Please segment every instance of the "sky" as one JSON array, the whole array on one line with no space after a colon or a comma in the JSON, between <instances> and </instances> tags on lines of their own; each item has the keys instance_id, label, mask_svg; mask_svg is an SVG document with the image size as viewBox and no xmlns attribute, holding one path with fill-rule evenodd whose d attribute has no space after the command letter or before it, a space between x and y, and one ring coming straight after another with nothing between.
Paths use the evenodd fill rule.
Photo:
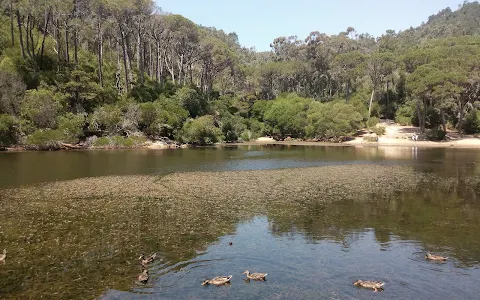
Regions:
<instances>
[{"instance_id":1,"label":"sky","mask_svg":"<svg viewBox=\"0 0 480 300\"><path fill-rule=\"evenodd\" d=\"M300 40L308 36L310 32L315 31L330 34L337 34L345 30L350 26L354 27L358 33L368 33L376 37L380 36L388 29L399 31L418 26L432 15L447 7L455 11L464 0L317 0L295 0L289 1L279 0L155 0L157 4L165 12L183 15L198 24L223 30L227 33L236 32L242 45L249 48L254 46L258 52L270 50L269 44L277 37L296 35Z\"/></svg>"}]
</instances>

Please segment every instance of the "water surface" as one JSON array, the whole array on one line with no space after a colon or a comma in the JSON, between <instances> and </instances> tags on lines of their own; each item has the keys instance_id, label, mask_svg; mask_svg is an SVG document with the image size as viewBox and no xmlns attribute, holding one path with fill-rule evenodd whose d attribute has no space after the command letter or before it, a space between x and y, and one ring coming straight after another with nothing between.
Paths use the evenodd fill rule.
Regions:
<instances>
[{"instance_id":1,"label":"water surface","mask_svg":"<svg viewBox=\"0 0 480 300\"><path fill-rule=\"evenodd\" d=\"M267 146L169 151L121 151L0 153L0 205L0 249L8 248L7 262L0 265L0 299L78 299L82 298L121 299L354 299L474 299L480 292L480 234L479 171L477 165L478 151L463 149L361 148L325 147L274 147ZM146 285L136 284L135 279L141 269L136 259L141 252L157 252L159 257L149 268L151 278ZM354 287L352 282L359 279L385 281L385 290L379 293ZM230 286L201 286L202 280L219 275L234 275ZM245 282L242 271L269 273L266 282ZM424 260L425 251L448 256L449 260L443 264Z\"/></svg>"}]
</instances>

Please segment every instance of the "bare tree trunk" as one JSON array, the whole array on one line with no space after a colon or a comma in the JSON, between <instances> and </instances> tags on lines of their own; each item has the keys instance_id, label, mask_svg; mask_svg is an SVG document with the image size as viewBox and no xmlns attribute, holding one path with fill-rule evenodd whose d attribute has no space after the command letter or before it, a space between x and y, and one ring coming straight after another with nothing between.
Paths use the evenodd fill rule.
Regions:
<instances>
[{"instance_id":1,"label":"bare tree trunk","mask_svg":"<svg viewBox=\"0 0 480 300\"><path fill-rule=\"evenodd\" d=\"M14 15L13 6L13 2L11 2L10 5L10 22L11 38L11 42L12 48L15 44L14 29Z\"/></svg>"},{"instance_id":2,"label":"bare tree trunk","mask_svg":"<svg viewBox=\"0 0 480 300\"><path fill-rule=\"evenodd\" d=\"M441 107L440 109L440 113L442 126L444 132L448 131L447 130L445 116L444 111Z\"/></svg>"},{"instance_id":3,"label":"bare tree trunk","mask_svg":"<svg viewBox=\"0 0 480 300\"><path fill-rule=\"evenodd\" d=\"M458 99L459 111L459 118L457 126L457 128L462 135L463 133L463 125L464 121L465 109L466 105L463 103L461 99L459 101Z\"/></svg>"},{"instance_id":4,"label":"bare tree trunk","mask_svg":"<svg viewBox=\"0 0 480 300\"><path fill-rule=\"evenodd\" d=\"M99 82L102 87L103 87L103 40L102 25L100 20L99 19L97 24L98 36L98 55L99 75Z\"/></svg>"},{"instance_id":5,"label":"bare tree trunk","mask_svg":"<svg viewBox=\"0 0 480 300\"><path fill-rule=\"evenodd\" d=\"M155 69L156 67L155 74L157 83L158 82L160 82L160 63L161 57L160 46L158 42L156 42L156 64Z\"/></svg>"},{"instance_id":6,"label":"bare tree trunk","mask_svg":"<svg viewBox=\"0 0 480 300\"><path fill-rule=\"evenodd\" d=\"M43 63L44 51L46 35L47 35L48 26L51 15L52 8L50 7L48 10L46 17L42 43L41 49L40 60L40 70L44 69L43 68Z\"/></svg>"},{"instance_id":7,"label":"bare tree trunk","mask_svg":"<svg viewBox=\"0 0 480 300\"><path fill-rule=\"evenodd\" d=\"M65 52L65 59L67 63L70 63L69 46L69 28L68 21L65 21L65 47L66 45Z\"/></svg>"},{"instance_id":8,"label":"bare tree trunk","mask_svg":"<svg viewBox=\"0 0 480 300\"><path fill-rule=\"evenodd\" d=\"M17 9L16 13L17 19L17 23L19 31L19 38L21 50L23 60L24 58L25 60L25 51L23 37L22 23L19 11Z\"/></svg>"},{"instance_id":9,"label":"bare tree trunk","mask_svg":"<svg viewBox=\"0 0 480 300\"><path fill-rule=\"evenodd\" d=\"M78 15L78 0L74 0L74 15L75 19L74 28L74 58L75 66L77 69L78 65L78 24L79 20Z\"/></svg>"},{"instance_id":10,"label":"bare tree trunk","mask_svg":"<svg viewBox=\"0 0 480 300\"><path fill-rule=\"evenodd\" d=\"M120 27L121 34L123 58L124 67L125 77L126 88L127 92L128 92L130 88L129 77L129 73L128 64L127 59L128 61L127 54L126 43L124 30L121 28Z\"/></svg>"},{"instance_id":11,"label":"bare tree trunk","mask_svg":"<svg viewBox=\"0 0 480 300\"><path fill-rule=\"evenodd\" d=\"M368 120L370 119L371 115L372 104L373 102L375 91L375 87L374 89L373 87L371 96L369 104Z\"/></svg>"},{"instance_id":12,"label":"bare tree trunk","mask_svg":"<svg viewBox=\"0 0 480 300\"><path fill-rule=\"evenodd\" d=\"M145 79L144 73L145 73L145 49L142 36L140 34L139 37L139 45L138 43L139 48L138 53L139 51L139 65L140 79L140 83L143 87Z\"/></svg>"}]
</instances>

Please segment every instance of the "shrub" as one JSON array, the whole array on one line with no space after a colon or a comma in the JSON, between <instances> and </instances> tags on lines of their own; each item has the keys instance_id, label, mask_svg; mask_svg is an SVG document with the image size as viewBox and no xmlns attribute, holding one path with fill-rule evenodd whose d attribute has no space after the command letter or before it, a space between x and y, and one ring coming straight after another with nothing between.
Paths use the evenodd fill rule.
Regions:
<instances>
[{"instance_id":1,"label":"shrub","mask_svg":"<svg viewBox=\"0 0 480 300\"><path fill-rule=\"evenodd\" d=\"M243 131L240 137L242 141L250 141L252 139L253 135L251 131L247 129Z\"/></svg>"},{"instance_id":2,"label":"shrub","mask_svg":"<svg viewBox=\"0 0 480 300\"><path fill-rule=\"evenodd\" d=\"M273 133L277 134L281 137L290 136L294 138L305 136L305 129L307 125L307 112L311 104L314 103L312 99L303 98L298 96L295 94L286 94L272 101L273 102L269 108L265 112L264 117L265 123L273 128Z\"/></svg>"},{"instance_id":3,"label":"shrub","mask_svg":"<svg viewBox=\"0 0 480 300\"><path fill-rule=\"evenodd\" d=\"M372 131L375 126L376 128L376 126L379 122L379 118L375 117L371 117L367 122L367 128L372 129Z\"/></svg>"},{"instance_id":4,"label":"shrub","mask_svg":"<svg viewBox=\"0 0 480 300\"><path fill-rule=\"evenodd\" d=\"M62 96L46 89L41 89L37 90L28 90L21 107L22 116L27 120L33 123L36 128L43 129L52 129L56 128L56 118L62 107Z\"/></svg>"},{"instance_id":5,"label":"shrub","mask_svg":"<svg viewBox=\"0 0 480 300\"><path fill-rule=\"evenodd\" d=\"M215 143L222 140L223 138L221 130L215 126L213 116L207 115L198 118L187 121L184 125L182 131L181 138L184 142L189 143L202 145L206 145Z\"/></svg>"},{"instance_id":6,"label":"shrub","mask_svg":"<svg viewBox=\"0 0 480 300\"><path fill-rule=\"evenodd\" d=\"M228 115L223 118L221 122L222 124L221 128L222 132L225 137L225 141L228 142L233 142L237 141L240 136L247 128L248 127L244 124L244 120L242 117L238 116L233 116L228 114Z\"/></svg>"},{"instance_id":7,"label":"shrub","mask_svg":"<svg viewBox=\"0 0 480 300\"><path fill-rule=\"evenodd\" d=\"M27 136L26 143L27 148L39 150L53 150L60 149L60 142L62 138L62 132L58 130L48 129L40 129L35 131L31 134Z\"/></svg>"},{"instance_id":8,"label":"shrub","mask_svg":"<svg viewBox=\"0 0 480 300\"><path fill-rule=\"evenodd\" d=\"M101 137L94 140L93 146L97 148L130 148L140 146L146 142L146 138L142 136L133 136L129 137L117 136L112 136L110 137Z\"/></svg>"},{"instance_id":9,"label":"shrub","mask_svg":"<svg viewBox=\"0 0 480 300\"><path fill-rule=\"evenodd\" d=\"M20 112L20 107L23 100L26 87L21 77L15 73L0 71L0 114L5 113L5 114L18 115Z\"/></svg>"},{"instance_id":10,"label":"shrub","mask_svg":"<svg viewBox=\"0 0 480 300\"><path fill-rule=\"evenodd\" d=\"M115 134L120 132L121 125L122 119L122 112L119 106L113 105L105 105L98 108L89 116L89 125L88 129L94 131L101 131L107 134Z\"/></svg>"},{"instance_id":11,"label":"shrub","mask_svg":"<svg viewBox=\"0 0 480 300\"><path fill-rule=\"evenodd\" d=\"M82 114L78 114L68 113L64 116L58 117L58 128L63 134L62 141L69 143L77 143L83 135L83 128L85 124L85 116Z\"/></svg>"},{"instance_id":12,"label":"shrub","mask_svg":"<svg viewBox=\"0 0 480 300\"><path fill-rule=\"evenodd\" d=\"M386 131L386 127L384 126L376 126L371 129L373 132L374 133L378 136L380 136L384 135Z\"/></svg>"},{"instance_id":13,"label":"shrub","mask_svg":"<svg viewBox=\"0 0 480 300\"><path fill-rule=\"evenodd\" d=\"M252 134L252 139L254 138L258 138L267 135L267 129L264 123L252 118L252 119L249 120L249 128Z\"/></svg>"},{"instance_id":14,"label":"shrub","mask_svg":"<svg viewBox=\"0 0 480 300\"><path fill-rule=\"evenodd\" d=\"M318 103L319 102L314 103L308 112L308 126L306 130L308 137L313 138L322 139L327 138L353 135L356 131L361 126L363 119L362 115L356 111L355 107L344 102L338 101L340 102Z\"/></svg>"},{"instance_id":15,"label":"shrub","mask_svg":"<svg viewBox=\"0 0 480 300\"><path fill-rule=\"evenodd\" d=\"M444 140L446 136L446 132L439 126L427 131L427 139L433 141L439 141Z\"/></svg>"},{"instance_id":16,"label":"shrub","mask_svg":"<svg viewBox=\"0 0 480 300\"><path fill-rule=\"evenodd\" d=\"M17 119L12 116L4 114L0 114L0 149L3 148L16 144L18 135Z\"/></svg>"},{"instance_id":17,"label":"shrub","mask_svg":"<svg viewBox=\"0 0 480 300\"><path fill-rule=\"evenodd\" d=\"M397 111L395 115L395 122L403 126L407 126L412 125L412 122L416 115L415 110L415 108L412 103L407 103L407 104L400 106Z\"/></svg>"},{"instance_id":18,"label":"shrub","mask_svg":"<svg viewBox=\"0 0 480 300\"><path fill-rule=\"evenodd\" d=\"M468 134L472 134L479 133L480 131L480 123L479 112L475 109L472 110L466 114L463 126L464 131Z\"/></svg>"}]
</instances>

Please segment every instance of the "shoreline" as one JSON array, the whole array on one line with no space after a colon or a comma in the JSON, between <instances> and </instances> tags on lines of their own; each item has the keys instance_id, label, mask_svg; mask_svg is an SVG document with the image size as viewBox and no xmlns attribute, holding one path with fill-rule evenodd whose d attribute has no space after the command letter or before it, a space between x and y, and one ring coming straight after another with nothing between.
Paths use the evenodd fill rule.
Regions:
<instances>
[{"instance_id":1,"label":"shoreline","mask_svg":"<svg viewBox=\"0 0 480 300\"><path fill-rule=\"evenodd\" d=\"M379 137L379 142L364 142L362 138L357 138L351 141L339 143L318 142L300 141L253 141L241 143L221 144L221 146L235 146L272 145L301 146L313 146L336 147L411 147L434 148L462 148L473 149L480 148L480 139L476 138L471 138L438 142L430 141L414 141L402 139L387 138Z\"/></svg>"},{"instance_id":2,"label":"shoreline","mask_svg":"<svg viewBox=\"0 0 480 300\"><path fill-rule=\"evenodd\" d=\"M238 143L219 143L205 146L181 145L170 145L150 144L131 147L101 147L79 148L51 150L33 150L20 147L7 148L1 152L26 152L49 151L91 151L100 150L104 151L121 150L161 150L178 149L193 148L216 147L245 146L279 145L290 146L307 146L330 147L410 147L433 148L447 148L480 149L480 138L466 138L462 139L437 142L431 141L414 141L410 140L384 137L379 137L377 142L366 142L361 138L357 138L351 141L339 143L323 142L299 141L278 141L271 139L260 139L258 140Z\"/></svg>"}]
</instances>

